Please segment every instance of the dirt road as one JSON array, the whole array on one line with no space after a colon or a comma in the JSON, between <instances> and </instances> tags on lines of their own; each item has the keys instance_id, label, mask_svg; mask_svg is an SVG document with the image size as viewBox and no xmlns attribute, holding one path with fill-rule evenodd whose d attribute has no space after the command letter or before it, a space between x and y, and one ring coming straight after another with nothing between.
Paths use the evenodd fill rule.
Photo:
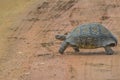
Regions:
<instances>
[{"instance_id":1,"label":"dirt road","mask_svg":"<svg viewBox=\"0 0 120 80\"><path fill-rule=\"evenodd\" d=\"M9 34L7 37L8 45L9 58L5 58L8 60L4 60L2 66L0 70L1 75L0 80L120 80L120 57L120 45L118 42L118 46L112 49L115 51L114 55L105 55L104 49L86 49L81 49L79 54L74 53L74 52L70 47L66 50L64 55L60 55L58 52L59 47L61 42L55 39L54 36L59 33L63 34L70 31L71 30L77 26L84 23L97 22L99 22L104 25L116 35L118 39L119 42L120 38L120 5L120 1L118 0L65 0L45 0L41 1L38 1L30 10L26 11L25 15L21 18L20 17L21 20L10 27Z\"/></svg>"}]
</instances>

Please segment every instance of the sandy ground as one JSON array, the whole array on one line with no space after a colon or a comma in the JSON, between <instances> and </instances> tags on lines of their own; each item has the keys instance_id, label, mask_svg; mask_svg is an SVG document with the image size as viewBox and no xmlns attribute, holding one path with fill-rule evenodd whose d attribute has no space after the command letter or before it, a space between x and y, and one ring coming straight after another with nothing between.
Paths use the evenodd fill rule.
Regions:
<instances>
[{"instance_id":1,"label":"sandy ground","mask_svg":"<svg viewBox=\"0 0 120 80\"><path fill-rule=\"evenodd\" d=\"M1 41L1 43L4 47L3 46L1 50L2 52L3 50L5 56L0 57L0 75L0 80L120 80L120 57L120 44L118 43L117 47L113 48L114 52L115 51L114 55L105 55L104 49L100 48L101 49L81 49L79 54L76 54L70 47L66 50L64 55L60 55L58 52L59 47L61 42L55 39L54 36L59 33L63 34L70 31L76 27L78 25L85 23L95 22L99 22L107 27L110 31L114 33L118 39L119 42L120 38L120 22L119 24L120 18L120 1L118 0L41 0L37 1L33 4L29 4L30 8L21 9L22 5L19 11L19 6L17 9L17 13L12 12L14 13L12 14L16 14L15 19L11 19L17 21L10 25L12 25L13 26L5 27L3 32L5 36L3 41ZM20 12L18 11L24 12L24 15L19 14ZM24 4L27 2L23 2ZM7 32L5 35L4 33L6 32ZM7 17L3 18L6 19ZM2 55L4 54L0 53Z\"/></svg>"},{"instance_id":2,"label":"sandy ground","mask_svg":"<svg viewBox=\"0 0 120 80\"><path fill-rule=\"evenodd\" d=\"M38 1L36 0L11 0L13 1L8 0L4 0L0 1L0 46L1 44L0 51L0 56L1 54L0 58L3 58L3 56L7 55L3 53L6 52L5 47L8 47L8 43L9 43L7 40L8 34L9 36L11 26L13 26L13 25L21 20L21 16L22 16L22 18L25 13L25 11L27 11L30 7L31 9L30 5L34 4L35 1Z\"/></svg>"}]
</instances>

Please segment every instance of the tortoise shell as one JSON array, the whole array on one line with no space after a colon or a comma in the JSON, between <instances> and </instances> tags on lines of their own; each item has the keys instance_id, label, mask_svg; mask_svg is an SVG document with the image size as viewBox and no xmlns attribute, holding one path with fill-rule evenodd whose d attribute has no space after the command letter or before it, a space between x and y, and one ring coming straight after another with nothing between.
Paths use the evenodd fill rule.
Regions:
<instances>
[{"instance_id":1,"label":"tortoise shell","mask_svg":"<svg viewBox=\"0 0 120 80\"><path fill-rule=\"evenodd\" d=\"M91 23L87 24L84 24L77 27L66 36L66 42L71 43L69 44L77 46L81 48L87 48L85 49L89 48L87 49L93 48L97 48L107 46L111 46L111 47L116 45L117 44L117 40L113 34L106 28L102 25L98 23Z\"/></svg>"}]
</instances>

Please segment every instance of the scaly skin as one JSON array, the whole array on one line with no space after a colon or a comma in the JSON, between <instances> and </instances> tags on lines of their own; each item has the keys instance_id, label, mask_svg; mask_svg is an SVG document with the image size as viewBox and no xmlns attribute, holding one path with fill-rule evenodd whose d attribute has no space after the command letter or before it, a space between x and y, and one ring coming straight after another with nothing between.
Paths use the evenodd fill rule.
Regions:
<instances>
[{"instance_id":1,"label":"scaly skin","mask_svg":"<svg viewBox=\"0 0 120 80\"><path fill-rule=\"evenodd\" d=\"M68 46L69 45L65 40L64 43L63 41L59 50L59 53L62 54L63 54L65 50Z\"/></svg>"},{"instance_id":2,"label":"scaly skin","mask_svg":"<svg viewBox=\"0 0 120 80\"><path fill-rule=\"evenodd\" d=\"M107 46L103 48L105 49L107 55L111 55L115 52L110 48L112 47Z\"/></svg>"}]
</instances>

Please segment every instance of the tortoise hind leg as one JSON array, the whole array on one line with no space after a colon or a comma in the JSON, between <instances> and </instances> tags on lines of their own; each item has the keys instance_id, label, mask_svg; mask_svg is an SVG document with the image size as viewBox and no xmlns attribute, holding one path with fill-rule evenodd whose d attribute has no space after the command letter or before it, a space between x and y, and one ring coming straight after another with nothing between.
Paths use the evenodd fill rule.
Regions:
<instances>
[{"instance_id":1,"label":"tortoise hind leg","mask_svg":"<svg viewBox=\"0 0 120 80\"><path fill-rule=\"evenodd\" d=\"M110 48L112 47L107 46L103 48L105 49L107 55L111 55L115 52Z\"/></svg>"},{"instance_id":2,"label":"tortoise hind leg","mask_svg":"<svg viewBox=\"0 0 120 80\"><path fill-rule=\"evenodd\" d=\"M68 46L69 45L65 40L61 45L60 50L59 48L59 53L62 54L63 54L65 50Z\"/></svg>"}]
</instances>

